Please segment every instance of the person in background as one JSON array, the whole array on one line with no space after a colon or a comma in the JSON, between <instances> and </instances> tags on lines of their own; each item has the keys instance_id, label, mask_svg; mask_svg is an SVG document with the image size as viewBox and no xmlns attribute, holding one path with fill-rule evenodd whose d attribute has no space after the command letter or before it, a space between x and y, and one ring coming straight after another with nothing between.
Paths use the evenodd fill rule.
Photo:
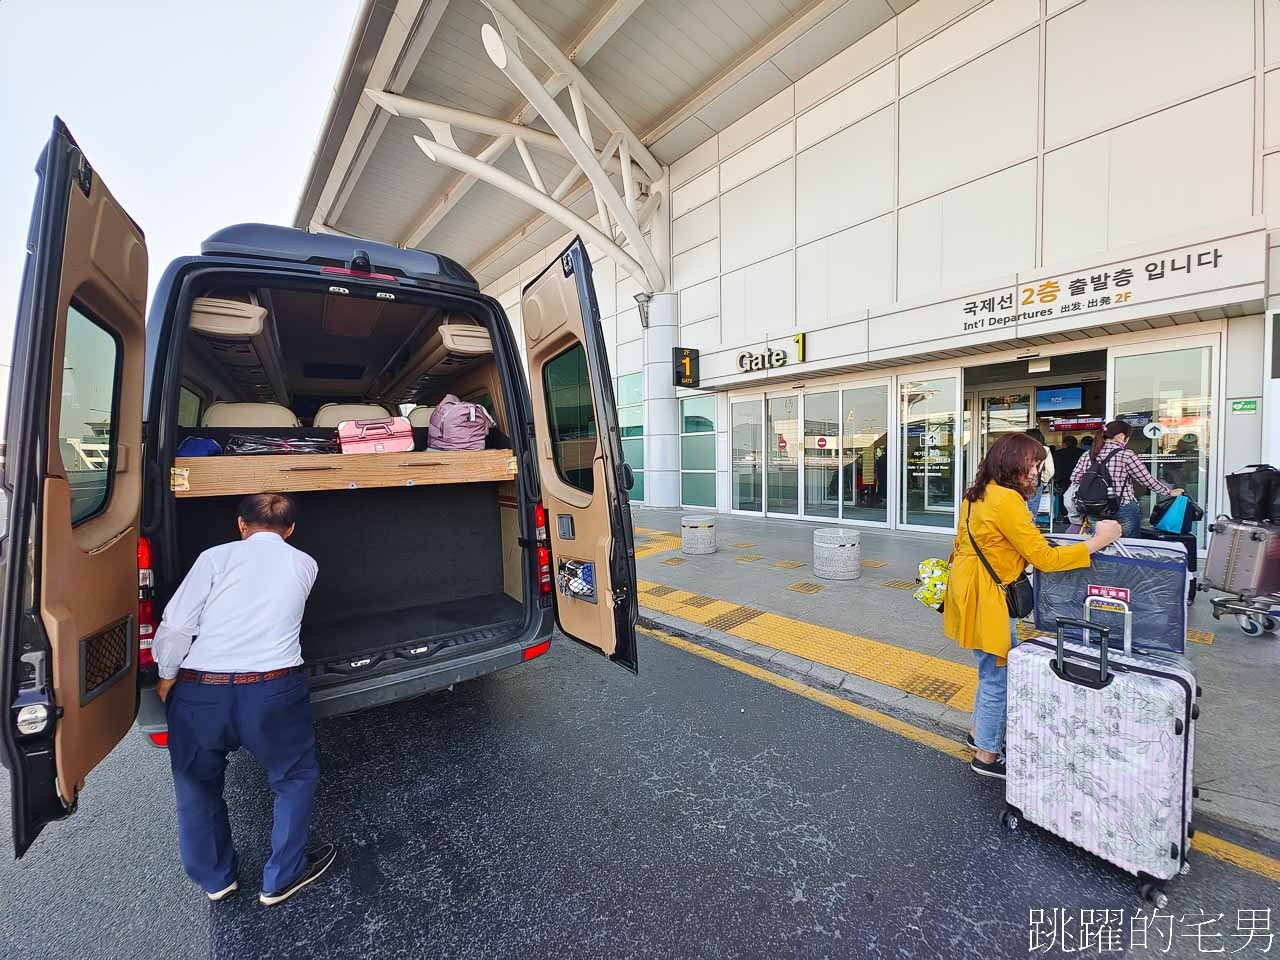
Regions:
<instances>
[{"instance_id":1,"label":"person in background","mask_svg":"<svg viewBox=\"0 0 1280 960\"><path fill-rule=\"evenodd\" d=\"M1050 545L1023 508L1031 491L1039 487L1045 447L1026 434L1006 434L990 448L962 502L959 530L955 539L944 609L944 633L961 647L973 650L978 666L978 686L969 741L975 752L970 768L981 776L1005 778L1005 764L1001 754L1005 730L1007 689L1006 657L1017 641L1017 621L1010 618L1002 586L1018 578L1029 564L1044 573L1089 567L1091 555L1120 537L1120 524L1109 520L1100 521L1089 540L1062 546ZM997 583L978 557L975 542L1001 583Z\"/></svg>"},{"instance_id":2,"label":"person in background","mask_svg":"<svg viewBox=\"0 0 1280 960\"><path fill-rule=\"evenodd\" d=\"M313 803L319 776L307 675L302 670L300 631L305 605L319 570L313 558L285 543L295 530L296 508L293 499L283 494L267 493L246 496L237 507L240 540L213 547L201 553L165 608L152 648L160 677L155 690L166 706L171 766L175 784L180 852L187 874L216 902L238 890L238 860L232 839L223 787L228 754L243 745L265 768L275 797L272 851L264 869L260 902L268 907L281 902L320 877L334 862L337 848L330 842L307 849Z\"/></svg>"},{"instance_id":3,"label":"person in background","mask_svg":"<svg viewBox=\"0 0 1280 960\"><path fill-rule=\"evenodd\" d=\"M1059 498L1059 518L1067 518L1067 512L1063 503L1066 491L1070 484L1070 479L1076 465L1084 451L1079 445L1077 436L1068 435L1063 438L1063 445L1053 451L1054 473L1054 484Z\"/></svg>"},{"instance_id":4,"label":"person in background","mask_svg":"<svg viewBox=\"0 0 1280 960\"><path fill-rule=\"evenodd\" d=\"M1103 431L1093 442L1089 455L1081 457L1071 475L1071 484L1078 484L1088 469L1096 462L1105 462L1103 469L1110 478L1110 485L1120 504L1116 517L1120 523L1125 537L1137 536L1142 524L1142 510L1135 491L1135 481L1152 491L1178 497L1184 492L1182 488L1172 487L1153 476L1137 455L1127 447L1133 427L1125 420L1114 420L1106 424Z\"/></svg>"},{"instance_id":5,"label":"person in background","mask_svg":"<svg viewBox=\"0 0 1280 960\"><path fill-rule=\"evenodd\" d=\"M1038 428L1032 428L1025 433L1042 445L1045 455L1041 465L1040 482L1035 491L1027 500L1027 505L1033 516L1038 516L1038 509L1043 494L1048 488L1055 476L1055 466L1053 458L1053 452L1047 444L1043 432Z\"/></svg>"}]
</instances>

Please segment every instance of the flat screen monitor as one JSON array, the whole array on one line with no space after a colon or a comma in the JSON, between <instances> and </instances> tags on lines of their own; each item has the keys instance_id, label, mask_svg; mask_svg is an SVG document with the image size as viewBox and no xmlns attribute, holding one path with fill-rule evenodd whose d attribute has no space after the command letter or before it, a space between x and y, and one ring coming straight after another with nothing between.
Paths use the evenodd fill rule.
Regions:
<instances>
[{"instance_id":1,"label":"flat screen monitor","mask_svg":"<svg viewBox=\"0 0 1280 960\"><path fill-rule=\"evenodd\" d=\"M1036 389L1036 410L1038 416L1055 413L1079 410L1082 405L1082 386L1068 386L1040 387Z\"/></svg>"}]
</instances>

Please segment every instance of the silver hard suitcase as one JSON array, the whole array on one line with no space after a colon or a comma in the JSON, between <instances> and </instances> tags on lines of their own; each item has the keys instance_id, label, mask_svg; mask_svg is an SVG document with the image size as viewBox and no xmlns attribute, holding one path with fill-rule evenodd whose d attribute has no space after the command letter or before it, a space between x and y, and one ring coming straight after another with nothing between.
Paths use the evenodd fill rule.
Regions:
<instances>
[{"instance_id":1,"label":"silver hard suitcase","mask_svg":"<svg viewBox=\"0 0 1280 960\"><path fill-rule=\"evenodd\" d=\"M1127 642L1125 652L1108 652L1108 628L1086 620L1060 619L1056 636L1025 640L1011 650L1007 661L1008 699L1006 807L1002 820L1012 830L1025 819L1138 876L1144 900L1165 907L1164 882L1186 869L1190 845L1195 721L1198 716L1198 689L1189 661L1178 654L1135 655ZM1099 644L1082 645L1065 641L1068 627L1098 636ZM1104 605L1091 599L1089 609ZM1129 617L1125 610L1127 641Z\"/></svg>"},{"instance_id":2,"label":"silver hard suitcase","mask_svg":"<svg viewBox=\"0 0 1280 960\"><path fill-rule=\"evenodd\" d=\"M1208 555L1203 578L1207 586L1246 598L1250 598L1280 592L1280 525L1252 523L1220 518L1212 524Z\"/></svg>"}]
</instances>

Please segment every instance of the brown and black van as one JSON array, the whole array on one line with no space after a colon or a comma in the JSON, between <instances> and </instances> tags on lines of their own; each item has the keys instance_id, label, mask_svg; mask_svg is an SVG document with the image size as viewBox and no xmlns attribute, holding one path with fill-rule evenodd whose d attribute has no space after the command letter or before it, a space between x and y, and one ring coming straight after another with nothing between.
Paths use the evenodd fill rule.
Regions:
<instances>
[{"instance_id":1,"label":"brown and black van","mask_svg":"<svg viewBox=\"0 0 1280 960\"><path fill-rule=\"evenodd\" d=\"M8 522L1 553L0 753L11 774L15 852L21 857L45 824L73 812L89 774L135 723L158 746L167 742L149 646L165 604L200 551L236 536L235 508L244 493L289 491L300 505L295 544L318 560L319 574L304 617L301 644L317 716L335 715L412 697L532 659L547 649L553 628L636 670L634 545L615 403L586 252L577 240L522 292L523 342L518 345L503 310L462 267L442 256L355 239L258 224L228 226L164 270L147 315L148 259L143 231L118 204L61 122L40 160L14 346L2 480ZM486 408L494 422L483 450L428 450L427 425L433 405L449 393ZM339 422L406 415L416 437L412 452L333 453Z\"/></svg>"}]
</instances>

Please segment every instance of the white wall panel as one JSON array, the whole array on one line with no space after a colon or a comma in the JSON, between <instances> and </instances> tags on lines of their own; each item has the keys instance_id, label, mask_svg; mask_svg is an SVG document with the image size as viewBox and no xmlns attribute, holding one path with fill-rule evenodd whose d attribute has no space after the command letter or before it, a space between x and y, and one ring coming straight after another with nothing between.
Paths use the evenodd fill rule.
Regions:
<instances>
[{"instance_id":1,"label":"white wall panel","mask_svg":"<svg viewBox=\"0 0 1280 960\"><path fill-rule=\"evenodd\" d=\"M797 197L796 230L799 242L806 242L872 218L893 208L894 200L894 111L891 106L836 134L799 155L796 180Z\"/></svg>"},{"instance_id":2,"label":"white wall panel","mask_svg":"<svg viewBox=\"0 0 1280 960\"><path fill-rule=\"evenodd\" d=\"M617 308L615 264L608 259L592 260L592 273L598 306L603 317L615 313Z\"/></svg>"},{"instance_id":3,"label":"white wall panel","mask_svg":"<svg viewBox=\"0 0 1280 960\"><path fill-rule=\"evenodd\" d=\"M1104 134L1045 154L1043 251L1044 261L1050 264L1068 261L1085 254L1107 249L1108 211L1107 192L1109 179L1110 141Z\"/></svg>"},{"instance_id":4,"label":"white wall panel","mask_svg":"<svg viewBox=\"0 0 1280 960\"><path fill-rule=\"evenodd\" d=\"M719 226L719 206L718 199L699 207L682 217L675 219L672 224L672 252L677 255L718 236Z\"/></svg>"},{"instance_id":5,"label":"white wall panel","mask_svg":"<svg viewBox=\"0 0 1280 960\"><path fill-rule=\"evenodd\" d=\"M679 345L700 350L712 350L719 346L720 342L719 320L715 317L695 323L681 326L679 340Z\"/></svg>"},{"instance_id":6,"label":"white wall panel","mask_svg":"<svg viewBox=\"0 0 1280 960\"><path fill-rule=\"evenodd\" d=\"M1264 111L1265 121L1264 126L1265 146L1271 146L1280 144L1280 69L1266 74L1264 86Z\"/></svg>"},{"instance_id":7,"label":"white wall panel","mask_svg":"<svg viewBox=\"0 0 1280 960\"><path fill-rule=\"evenodd\" d=\"M673 285L677 291L712 278L720 274L720 244L718 240L713 240L673 257Z\"/></svg>"},{"instance_id":8,"label":"white wall panel","mask_svg":"<svg viewBox=\"0 0 1280 960\"><path fill-rule=\"evenodd\" d=\"M790 119L794 113L794 87L788 86L785 90L774 96L718 134L720 158L728 157Z\"/></svg>"},{"instance_id":9,"label":"white wall panel","mask_svg":"<svg viewBox=\"0 0 1280 960\"><path fill-rule=\"evenodd\" d=\"M618 281L616 286L618 310L624 310L635 304L635 296L641 292L642 288L639 282L629 274L618 271Z\"/></svg>"},{"instance_id":10,"label":"white wall panel","mask_svg":"<svg viewBox=\"0 0 1280 960\"><path fill-rule=\"evenodd\" d=\"M904 204L954 186L1029 156L1036 151L1038 50L1037 31L1030 31L901 100L900 149L900 196Z\"/></svg>"},{"instance_id":11,"label":"white wall panel","mask_svg":"<svg viewBox=\"0 0 1280 960\"><path fill-rule=\"evenodd\" d=\"M723 342L732 346L764 340L769 334L780 334L795 327L795 264L793 252L789 251L781 255L725 275L722 279L721 294L722 311L721 322Z\"/></svg>"},{"instance_id":12,"label":"white wall panel","mask_svg":"<svg viewBox=\"0 0 1280 960\"><path fill-rule=\"evenodd\" d=\"M795 110L803 110L836 92L864 73L894 57L896 46L896 18L887 22L798 80L795 85Z\"/></svg>"},{"instance_id":13,"label":"white wall panel","mask_svg":"<svg viewBox=\"0 0 1280 960\"><path fill-rule=\"evenodd\" d=\"M714 198L719 191L718 168L714 167L672 192L672 217L678 217Z\"/></svg>"},{"instance_id":14,"label":"white wall panel","mask_svg":"<svg viewBox=\"0 0 1280 960\"><path fill-rule=\"evenodd\" d=\"M898 50L905 50L945 24L977 5L982 0L918 0L898 16Z\"/></svg>"},{"instance_id":15,"label":"white wall panel","mask_svg":"<svg viewBox=\"0 0 1280 960\"><path fill-rule=\"evenodd\" d=\"M1268 227L1274 229L1280 226L1280 154L1272 154L1264 157L1263 187L1264 213ZM1273 256L1273 260L1280 259Z\"/></svg>"},{"instance_id":16,"label":"white wall panel","mask_svg":"<svg viewBox=\"0 0 1280 960\"><path fill-rule=\"evenodd\" d=\"M793 161L789 160L721 196L721 256L722 270L728 272L793 247L795 210Z\"/></svg>"},{"instance_id":17,"label":"white wall panel","mask_svg":"<svg viewBox=\"0 0 1280 960\"><path fill-rule=\"evenodd\" d=\"M724 274L720 279L720 301L721 305L720 322L722 339L725 345L737 345L747 342L746 291L746 269Z\"/></svg>"},{"instance_id":18,"label":"white wall panel","mask_svg":"<svg viewBox=\"0 0 1280 960\"><path fill-rule=\"evenodd\" d=\"M720 314L720 282L718 278L713 278L707 281L681 290L679 294L679 318L681 325L697 322Z\"/></svg>"},{"instance_id":19,"label":"white wall panel","mask_svg":"<svg viewBox=\"0 0 1280 960\"><path fill-rule=\"evenodd\" d=\"M1194 228L1247 218L1252 214L1253 145L1253 111L1252 82L1246 82L1111 131L1109 247L1122 247Z\"/></svg>"},{"instance_id":20,"label":"white wall panel","mask_svg":"<svg viewBox=\"0 0 1280 960\"><path fill-rule=\"evenodd\" d=\"M892 102L895 96L895 66L889 63L798 117L796 123L796 147L801 150L854 123Z\"/></svg>"},{"instance_id":21,"label":"white wall panel","mask_svg":"<svg viewBox=\"0 0 1280 960\"><path fill-rule=\"evenodd\" d=\"M792 123L788 123L727 159L720 164L720 190L727 191L792 156L794 149L794 131Z\"/></svg>"},{"instance_id":22,"label":"white wall panel","mask_svg":"<svg viewBox=\"0 0 1280 960\"><path fill-rule=\"evenodd\" d=\"M633 306L629 309L624 309L617 314L617 337L619 342L623 343L635 339L639 339L644 335L640 320L638 307Z\"/></svg>"},{"instance_id":23,"label":"white wall panel","mask_svg":"<svg viewBox=\"0 0 1280 960\"><path fill-rule=\"evenodd\" d=\"M1046 137L1048 146L1059 145L1243 75L1253 70L1254 0L1088 0L1049 21L1046 51Z\"/></svg>"},{"instance_id":24,"label":"white wall panel","mask_svg":"<svg viewBox=\"0 0 1280 960\"><path fill-rule=\"evenodd\" d=\"M925 291L938 289L941 285L942 267L942 194L901 209L898 215L898 300L910 300Z\"/></svg>"},{"instance_id":25,"label":"white wall panel","mask_svg":"<svg viewBox=\"0 0 1280 960\"><path fill-rule=\"evenodd\" d=\"M892 300L893 260L893 216L885 216L801 247L796 251L796 326L803 330L817 329L848 322L869 306L887 304Z\"/></svg>"},{"instance_id":26,"label":"white wall panel","mask_svg":"<svg viewBox=\"0 0 1280 960\"><path fill-rule=\"evenodd\" d=\"M612 365L615 376L643 371L643 340L634 340L627 343L619 343L616 352L616 360Z\"/></svg>"},{"instance_id":27,"label":"white wall panel","mask_svg":"<svg viewBox=\"0 0 1280 960\"><path fill-rule=\"evenodd\" d=\"M1280 0L1263 0L1264 24L1264 56L1266 64L1280 62Z\"/></svg>"},{"instance_id":28,"label":"white wall panel","mask_svg":"<svg viewBox=\"0 0 1280 960\"><path fill-rule=\"evenodd\" d=\"M672 187L678 187L691 180L716 164L719 158L717 140L714 136L673 162L670 166Z\"/></svg>"},{"instance_id":29,"label":"white wall panel","mask_svg":"<svg viewBox=\"0 0 1280 960\"><path fill-rule=\"evenodd\" d=\"M933 79L996 44L1035 24L1039 17L1039 0L993 0L943 31L913 48L900 58L900 75L903 92L908 92Z\"/></svg>"}]
</instances>

